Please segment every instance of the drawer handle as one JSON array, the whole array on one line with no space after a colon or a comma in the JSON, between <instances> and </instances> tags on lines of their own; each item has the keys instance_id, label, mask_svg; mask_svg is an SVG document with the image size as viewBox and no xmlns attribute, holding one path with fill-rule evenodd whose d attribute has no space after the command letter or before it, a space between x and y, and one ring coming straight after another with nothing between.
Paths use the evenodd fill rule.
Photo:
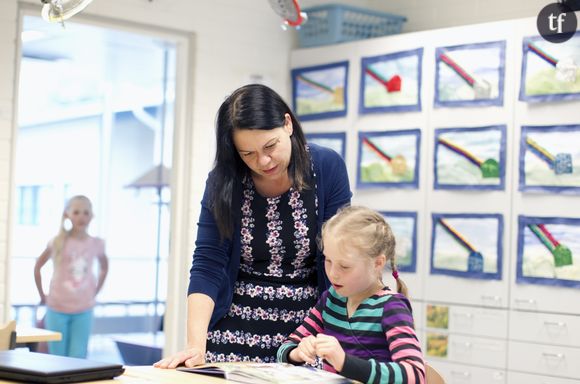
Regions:
<instances>
[{"instance_id":1,"label":"drawer handle","mask_svg":"<svg viewBox=\"0 0 580 384\"><path fill-rule=\"evenodd\" d=\"M458 317L463 317L471 319L475 316L471 313L463 313L459 312L461 313L453 313L453 316Z\"/></svg>"},{"instance_id":2,"label":"drawer handle","mask_svg":"<svg viewBox=\"0 0 580 384\"><path fill-rule=\"evenodd\" d=\"M557 353L543 352L542 355L546 358L551 358L561 360L565 359L565 355L562 353Z\"/></svg>"},{"instance_id":3,"label":"drawer handle","mask_svg":"<svg viewBox=\"0 0 580 384\"><path fill-rule=\"evenodd\" d=\"M470 342L454 342L455 345L460 346L462 347L471 349L473 346L474 345Z\"/></svg>"},{"instance_id":4,"label":"drawer handle","mask_svg":"<svg viewBox=\"0 0 580 384\"><path fill-rule=\"evenodd\" d=\"M467 378L471 376L471 373L466 371L458 371L452 370L451 373L454 376L462 376Z\"/></svg>"},{"instance_id":5,"label":"drawer handle","mask_svg":"<svg viewBox=\"0 0 580 384\"><path fill-rule=\"evenodd\" d=\"M534 299L521 299L515 298L514 301L518 304L523 304L534 305L536 304L536 300Z\"/></svg>"},{"instance_id":6,"label":"drawer handle","mask_svg":"<svg viewBox=\"0 0 580 384\"><path fill-rule=\"evenodd\" d=\"M567 326L567 324L563 322L559 321L544 321L544 325L547 326L553 326L561 328L566 328Z\"/></svg>"},{"instance_id":7,"label":"drawer handle","mask_svg":"<svg viewBox=\"0 0 580 384\"><path fill-rule=\"evenodd\" d=\"M483 302L490 301L492 301L497 303L501 303L501 297L500 297L496 295L482 295L481 298Z\"/></svg>"}]
</instances>

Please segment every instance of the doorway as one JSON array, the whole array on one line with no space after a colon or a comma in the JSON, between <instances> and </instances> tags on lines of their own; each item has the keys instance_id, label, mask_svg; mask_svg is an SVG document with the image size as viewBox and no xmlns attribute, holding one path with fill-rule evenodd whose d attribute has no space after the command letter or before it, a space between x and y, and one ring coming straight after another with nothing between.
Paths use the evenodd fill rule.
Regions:
<instances>
[{"instance_id":1,"label":"doorway","mask_svg":"<svg viewBox=\"0 0 580 384\"><path fill-rule=\"evenodd\" d=\"M167 293L167 285L171 214L171 175L174 153L177 51L176 43L171 39L77 21L67 22L64 30L59 24L47 24L39 16L23 15L18 101L18 129L14 171L15 193L11 241L12 251L10 291L14 318L21 324L36 325L45 310L38 306L39 297L34 284L33 265L49 240L57 233L63 208L67 199L78 194L86 195L91 199L95 216L89 230L90 234L105 239L110 272L97 301L93 331L89 347L89 359L123 363L116 341L150 345L160 351L163 345L162 321ZM52 271L48 263L43 270L43 284L47 293Z\"/></svg>"}]
</instances>

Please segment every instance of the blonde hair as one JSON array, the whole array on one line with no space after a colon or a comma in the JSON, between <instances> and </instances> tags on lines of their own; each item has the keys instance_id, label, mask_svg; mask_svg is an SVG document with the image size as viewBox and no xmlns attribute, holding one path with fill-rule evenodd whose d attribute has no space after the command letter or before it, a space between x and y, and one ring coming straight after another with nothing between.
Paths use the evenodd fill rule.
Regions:
<instances>
[{"instance_id":1,"label":"blonde hair","mask_svg":"<svg viewBox=\"0 0 580 384\"><path fill-rule=\"evenodd\" d=\"M389 225L381 214L371 209L361 206L348 206L340 209L336 214L323 224L322 231L322 237L323 239L331 233L334 239L337 239L338 246L342 248L355 249L358 253L365 254L374 259L380 255L384 255L389 263L397 285L397 291L403 295L408 296L408 289L405 283L398 275L396 264L395 247L396 243L394 235ZM321 241L321 249L323 245Z\"/></svg>"},{"instance_id":2,"label":"blonde hair","mask_svg":"<svg viewBox=\"0 0 580 384\"><path fill-rule=\"evenodd\" d=\"M53 247L53 259L54 263L60 262L60 258L63 250L66 239L70 232L70 230L65 229L65 222L67 218L67 213L70 209L73 201L82 201L86 203L92 214L92 204L89 198L83 195L76 195L69 199L66 204L62 214L60 226L58 234L54 238L52 243Z\"/></svg>"}]
</instances>

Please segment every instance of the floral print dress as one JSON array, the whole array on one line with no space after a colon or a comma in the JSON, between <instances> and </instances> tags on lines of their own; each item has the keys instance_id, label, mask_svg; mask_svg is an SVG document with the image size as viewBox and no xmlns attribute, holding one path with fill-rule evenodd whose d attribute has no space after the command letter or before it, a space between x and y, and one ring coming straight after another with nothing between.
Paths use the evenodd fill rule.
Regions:
<instances>
[{"instance_id":1,"label":"floral print dress","mask_svg":"<svg viewBox=\"0 0 580 384\"><path fill-rule=\"evenodd\" d=\"M275 362L277 350L287 336L299 326L310 309L316 303L318 296L315 265L316 249L316 195L314 189L299 191L292 189L279 196L266 198L256 192L252 179L248 177L244 182L241 212L241 250L240 271L235 285L233 299L228 314L221 319L213 330L208 332L206 362L240 361Z\"/></svg>"}]
</instances>

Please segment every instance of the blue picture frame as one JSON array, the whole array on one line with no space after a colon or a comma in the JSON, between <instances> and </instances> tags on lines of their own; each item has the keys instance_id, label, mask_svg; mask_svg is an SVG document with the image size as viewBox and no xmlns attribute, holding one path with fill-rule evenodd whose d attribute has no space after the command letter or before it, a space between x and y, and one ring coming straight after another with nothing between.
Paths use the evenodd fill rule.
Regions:
<instances>
[{"instance_id":1,"label":"blue picture frame","mask_svg":"<svg viewBox=\"0 0 580 384\"><path fill-rule=\"evenodd\" d=\"M348 101L348 77L349 61L341 61L341 62L291 69L292 86L292 98L294 111L301 121L307 121L311 120L343 117L347 115Z\"/></svg>"},{"instance_id":2,"label":"blue picture frame","mask_svg":"<svg viewBox=\"0 0 580 384\"><path fill-rule=\"evenodd\" d=\"M341 157L346 160L346 132L325 132L323 133L305 133L306 140L310 143L314 142L314 143L334 150L341 155ZM325 145L325 141L337 141L341 143L338 146L338 152L337 150L337 146L333 145Z\"/></svg>"},{"instance_id":3,"label":"blue picture frame","mask_svg":"<svg viewBox=\"0 0 580 384\"><path fill-rule=\"evenodd\" d=\"M580 261L580 244L578 240L580 233L580 218L544 217L535 217L520 215L518 219L518 229L516 275L516 284L531 284L580 288L580 269L578 265ZM551 240L555 241L560 247L559 251ZM576 276L575 279L562 277ZM568 227L577 227L572 231ZM547 230L548 236L544 236ZM567 248L568 252L562 248ZM531 259L535 259L532 264ZM575 265L576 269L571 269ZM524 256L527 252L528 256ZM552 274L555 276L547 276Z\"/></svg>"},{"instance_id":4,"label":"blue picture frame","mask_svg":"<svg viewBox=\"0 0 580 384\"><path fill-rule=\"evenodd\" d=\"M410 256L410 263L406 265L397 264L397 269L402 272L411 273L416 273L417 261L417 212L413 211L380 211L378 212L384 216L391 227L391 229L395 235L398 245L397 232L395 226L389 218L395 218L410 219L413 221L412 226L412 234L410 240L411 253Z\"/></svg>"},{"instance_id":5,"label":"blue picture frame","mask_svg":"<svg viewBox=\"0 0 580 384\"><path fill-rule=\"evenodd\" d=\"M434 150L434 189L449 190L505 190L506 149L506 125L493 125L493 126L445 128L435 129ZM453 178L460 179L456 182ZM455 176L449 174L455 172Z\"/></svg>"},{"instance_id":6,"label":"blue picture frame","mask_svg":"<svg viewBox=\"0 0 580 384\"><path fill-rule=\"evenodd\" d=\"M463 107L502 106L504 101L505 63L506 40L491 42L468 44L436 48L435 57L436 64L435 73L435 85L434 108L451 107ZM447 81L454 83L449 86L449 92L461 93L456 100L445 99L440 91L445 81L441 81L445 70ZM470 61L469 74L464 66L455 62L445 54L450 52L462 57L464 62ZM490 58L496 60L485 67L477 67L484 63L489 62ZM484 76L489 79L493 78L492 83L485 80ZM464 56L460 56L462 51L466 51ZM448 65L449 59L454 66ZM493 51L497 51L497 56L493 55ZM465 92L466 88L470 88L469 92ZM457 71L451 68L458 68ZM449 69L448 73L445 69Z\"/></svg>"},{"instance_id":7,"label":"blue picture frame","mask_svg":"<svg viewBox=\"0 0 580 384\"><path fill-rule=\"evenodd\" d=\"M580 125L553 125L549 126L521 126L519 164L519 190L523 192L532 192L566 194L580 194Z\"/></svg>"},{"instance_id":8,"label":"blue picture frame","mask_svg":"<svg viewBox=\"0 0 580 384\"><path fill-rule=\"evenodd\" d=\"M498 280L502 280L503 246L503 232L504 230L503 215L491 213L489 214L462 214L440 213L432 213L431 253L430 262L430 274L435 275L445 275L473 279ZM465 264L465 270L441 267L436 266L436 250L439 241L444 241L441 239L442 233L448 235L449 239L457 242L456 248L460 248L467 253L467 257L461 257L457 260L453 261L457 266ZM460 237L471 247L471 251L459 240L451 235L449 229L444 229L439 219L458 219L467 222L472 221L469 227L465 224L465 228L460 228L463 232ZM484 248L495 252L496 258L495 263L487 263L488 270L493 265L494 271L490 272L485 272L486 266L485 257L479 250ZM481 235L481 229L484 229L484 224L488 224L490 220L497 226L495 231L493 227L495 238L495 243L491 242L489 236L492 233ZM448 252L453 252L456 250L445 243L443 247ZM465 233L472 234L466 239ZM452 231L458 228L451 228Z\"/></svg>"},{"instance_id":9,"label":"blue picture frame","mask_svg":"<svg viewBox=\"0 0 580 384\"><path fill-rule=\"evenodd\" d=\"M421 129L407 129L405 130L381 131L361 131L358 136L357 175L357 188L363 189L380 187L385 188L404 188L417 189L419 184L420 151L421 143ZM367 152L363 153L363 144L371 141L384 141L380 139L387 139L386 141L392 150L397 152L389 155L384 153L384 148L380 156L375 156L376 160L369 165L366 164L368 155Z\"/></svg>"},{"instance_id":10,"label":"blue picture frame","mask_svg":"<svg viewBox=\"0 0 580 384\"><path fill-rule=\"evenodd\" d=\"M376 56L361 58L361 69L359 101L359 114L379 113L398 112L408 112L421 111L422 68L423 48L420 48L411 50ZM377 83L377 78L368 75L367 70L371 65L375 65L383 63L384 66L390 66L390 63L398 61L402 61L407 60L416 61L416 73L410 73L406 76L400 77L401 88L405 90L405 84L413 81L415 85L411 85L411 98L416 100L406 103L388 105L366 106L366 92L372 81ZM406 63L392 63L398 72L411 70L413 72L413 66ZM381 87L387 87L386 80L381 80Z\"/></svg>"},{"instance_id":11,"label":"blue picture frame","mask_svg":"<svg viewBox=\"0 0 580 384\"><path fill-rule=\"evenodd\" d=\"M578 65L580 61L580 31L577 31L570 40L559 44L550 43L540 36L529 36L522 39L522 61L519 100L526 102L549 102L580 99L580 69ZM576 68L565 62L570 61L576 64ZM540 89L548 84L549 89ZM571 81L571 77L575 77L575 81Z\"/></svg>"}]
</instances>

